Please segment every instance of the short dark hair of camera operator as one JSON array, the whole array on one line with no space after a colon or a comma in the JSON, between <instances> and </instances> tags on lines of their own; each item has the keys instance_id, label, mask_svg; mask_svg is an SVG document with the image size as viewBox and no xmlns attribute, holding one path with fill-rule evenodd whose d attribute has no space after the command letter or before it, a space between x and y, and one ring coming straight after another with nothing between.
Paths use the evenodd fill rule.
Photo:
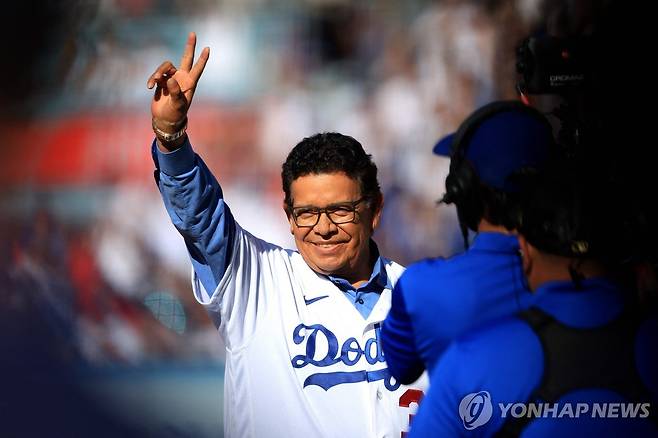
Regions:
<instances>
[{"instance_id":1,"label":"short dark hair of camera operator","mask_svg":"<svg viewBox=\"0 0 658 438\"><path fill-rule=\"evenodd\" d=\"M524 183L526 191L521 202L522 219L519 224L518 231L521 236L538 251L558 258L571 259L569 271L576 286L583 276L579 271L583 263L596 263L604 271L614 271L629 254L624 242L625 233L620 214L615 213L622 208L609 204L610 190L602 172L597 170L589 170L577 161L571 162L566 159L555 159L539 174L527 178ZM597 167L593 161L589 166Z\"/></svg>"}]
</instances>

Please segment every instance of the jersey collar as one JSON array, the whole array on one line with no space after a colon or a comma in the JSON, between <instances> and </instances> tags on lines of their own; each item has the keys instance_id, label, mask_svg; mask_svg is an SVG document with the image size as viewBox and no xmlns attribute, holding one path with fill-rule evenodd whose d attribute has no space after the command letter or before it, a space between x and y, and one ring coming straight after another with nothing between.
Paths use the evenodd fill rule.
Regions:
<instances>
[{"instance_id":1,"label":"jersey collar","mask_svg":"<svg viewBox=\"0 0 658 438\"><path fill-rule=\"evenodd\" d=\"M624 290L617 283L602 277L597 277L583 280L579 289L570 281L553 281L542 284L535 292L537 299L534 305L551 315L559 321L570 326L584 328L601 325L615 318L623 310L625 302Z\"/></svg>"},{"instance_id":2,"label":"jersey collar","mask_svg":"<svg viewBox=\"0 0 658 438\"><path fill-rule=\"evenodd\" d=\"M377 258L374 264L373 270L369 279L368 282L358 287L357 290L366 290L369 292L376 292L381 293L385 288L392 289L392 284L387 274L384 261L380 254L376 244L371 238L370 243L370 251L377 255ZM346 279L335 276L329 275L326 277L333 282L337 287L343 291L354 290L354 287Z\"/></svg>"},{"instance_id":3,"label":"jersey collar","mask_svg":"<svg viewBox=\"0 0 658 438\"><path fill-rule=\"evenodd\" d=\"M518 253L520 249L517 236L513 234L508 234L497 232L480 232L475 237L472 244L468 251L500 252L509 253Z\"/></svg>"}]
</instances>

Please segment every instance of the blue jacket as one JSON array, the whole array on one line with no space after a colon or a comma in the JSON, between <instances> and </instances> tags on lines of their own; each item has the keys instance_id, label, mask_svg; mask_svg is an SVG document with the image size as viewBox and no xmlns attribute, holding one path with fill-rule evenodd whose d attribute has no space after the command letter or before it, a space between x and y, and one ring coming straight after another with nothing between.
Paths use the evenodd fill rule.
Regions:
<instances>
[{"instance_id":1,"label":"blue jacket","mask_svg":"<svg viewBox=\"0 0 658 438\"><path fill-rule=\"evenodd\" d=\"M392 297L392 308L382 327L382 344L390 372L403 383L414 381L426 369L431 369L451 341L469 330L498 318L509 316L529 307L534 298L525 284L516 236L492 232L484 232L477 235L470 249L464 253L448 259L431 259L412 264L402 276L396 285Z\"/></svg>"},{"instance_id":2,"label":"blue jacket","mask_svg":"<svg viewBox=\"0 0 658 438\"><path fill-rule=\"evenodd\" d=\"M540 384L544 371L545 356L539 338L527 323L520 318L512 316L495 321L458 338L445 352L430 374L431 387L411 425L411 437L486 436L490 436L500 429L504 422L503 414L512 415L511 406L516 403L525 403ZM626 403L622 396L608 389L583 388L566 394L557 401L557 409L546 411L546 418L534 418L521 434L525 437L638 436L657 436L656 423L648 419L614 418L592 418L595 403ZM585 329L601 326L618 317L625 305L625 292L612 282L600 278L583 281L583 290L576 290L571 282L549 282L538 288L534 305L566 326ZM657 409L658 393L658 319L654 317L642 322L635 341L635 360L640 379L649 391L652 406L626 405L629 411L641 416L648 410ZM564 411L566 403L587 405L587 411L576 418L566 410L562 418L552 418ZM489 403L490 411L476 409L468 411L467 406L474 393L485 407ZM622 417L625 408L616 406L616 417ZM516 416L522 414L523 406L514 407Z\"/></svg>"}]
</instances>

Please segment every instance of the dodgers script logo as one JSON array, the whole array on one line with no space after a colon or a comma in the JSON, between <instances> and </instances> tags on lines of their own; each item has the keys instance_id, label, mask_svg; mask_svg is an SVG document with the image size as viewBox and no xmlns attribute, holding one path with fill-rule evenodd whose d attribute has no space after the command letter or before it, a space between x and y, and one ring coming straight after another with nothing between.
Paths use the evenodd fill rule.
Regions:
<instances>
[{"instance_id":1,"label":"dodgers script logo","mask_svg":"<svg viewBox=\"0 0 658 438\"><path fill-rule=\"evenodd\" d=\"M319 367L327 367L340 362L351 367L355 366L363 356L370 365L385 362L379 339L380 325L375 324L375 337L367 340L363 349L356 338L350 336L340 347L337 337L332 331L320 324L309 325L299 324L293 331L293 342L298 345L306 341L306 354L294 356L291 362L294 368L302 368L308 365ZM385 388L393 392L401 385L389 373L386 367L379 370L371 371L361 370L346 372L329 372L312 374L305 379L304 386L317 385L326 391L332 387L341 384L361 382L365 381L370 382L383 380ZM326 354L318 353L316 347L317 343L323 340L328 346Z\"/></svg>"},{"instance_id":2,"label":"dodgers script logo","mask_svg":"<svg viewBox=\"0 0 658 438\"><path fill-rule=\"evenodd\" d=\"M465 429L472 430L487 423L491 417L493 411L490 394L486 391L479 391L481 392L467 394L461 401L459 405L459 413Z\"/></svg>"}]
</instances>

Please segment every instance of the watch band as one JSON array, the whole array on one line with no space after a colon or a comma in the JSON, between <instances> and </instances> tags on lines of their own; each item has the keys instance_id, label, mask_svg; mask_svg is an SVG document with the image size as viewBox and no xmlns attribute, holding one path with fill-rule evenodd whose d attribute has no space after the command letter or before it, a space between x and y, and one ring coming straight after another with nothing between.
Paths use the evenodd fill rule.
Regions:
<instances>
[{"instance_id":1,"label":"watch band","mask_svg":"<svg viewBox=\"0 0 658 438\"><path fill-rule=\"evenodd\" d=\"M188 120L186 116L181 122L170 124L172 127L176 127L176 132L172 133L168 133L161 130L156 126L155 118L152 119L152 128L156 136L160 141L165 142L172 142L182 137L186 133L187 127L187 122Z\"/></svg>"}]
</instances>

